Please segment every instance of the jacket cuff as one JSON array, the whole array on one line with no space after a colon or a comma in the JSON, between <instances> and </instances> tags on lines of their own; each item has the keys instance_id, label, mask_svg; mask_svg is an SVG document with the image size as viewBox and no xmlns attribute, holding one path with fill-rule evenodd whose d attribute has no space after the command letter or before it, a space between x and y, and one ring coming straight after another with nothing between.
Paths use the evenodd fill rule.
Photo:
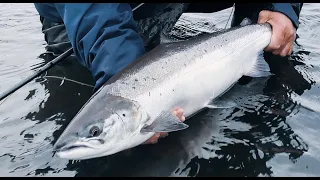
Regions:
<instances>
[{"instance_id":1,"label":"jacket cuff","mask_svg":"<svg viewBox=\"0 0 320 180\"><path fill-rule=\"evenodd\" d=\"M295 12L293 8L294 5L295 7L295 3L273 3L272 11L279 12L287 16L292 22L296 29L299 27L299 15L301 8L297 7L299 12Z\"/></svg>"}]
</instances>

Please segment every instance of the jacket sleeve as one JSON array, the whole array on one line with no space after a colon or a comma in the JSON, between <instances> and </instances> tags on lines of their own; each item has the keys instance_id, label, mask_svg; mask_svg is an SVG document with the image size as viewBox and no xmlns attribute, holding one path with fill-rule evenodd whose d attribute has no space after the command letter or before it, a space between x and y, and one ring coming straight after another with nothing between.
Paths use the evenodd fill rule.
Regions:
<instances>
[{"instance_id":1,"label":"jacket sleeve","mask_svg":"<svg viewBox=\"0 0 320 180\"><path fill-rule=\"evenodd\" d=\"M86 66L91 71L96 83L95 90L105 83L108 79L140 56L145 53L144 44L142 39L138 33L130 5L125 3L72 3L58 3L54 5L58 12L64 23L75 54L82 65Z\"/></svg>"},{"instance_id":2,"label":"jacket sleeve","mask_svg":"<svg viewBox=\"0 0 320 180\"><path fill-rule=\"evenodd\" d=\"M296 28L300 27L299 26L299 17L302 7L303 3L272 3L272 8L271 10L283 13L284 14L291 19L291 20Z\"/></svg>"},{"instance_id":3,"label":"jacket sleeve","mask_svg":"<svg viewBox=\"0 0 320 180\"><path fill-rule=\"evenodd\" d=\"M243 18L248 17L254 22L257 22L260 11L264 10L268 10L278 12L280 12L286 15L292 21L293 25L297 28L299 27L299 17L303 3L249 3L243 4L239 3L238 5L236 2L236 6L232 24L232 26L236 26L239 25Z\"/></svg>"}]
</instances>

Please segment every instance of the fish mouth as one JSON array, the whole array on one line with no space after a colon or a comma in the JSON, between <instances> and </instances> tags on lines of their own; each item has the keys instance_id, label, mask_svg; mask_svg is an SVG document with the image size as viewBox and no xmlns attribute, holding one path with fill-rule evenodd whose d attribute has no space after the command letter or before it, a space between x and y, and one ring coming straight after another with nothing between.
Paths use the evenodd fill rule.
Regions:
<instances>
[{"instance_id":1,"label":"fish mouth","mask_svg":"<svg viewBox=\"0 0 320 180\"><path fill-rule=\"evenodd\" d=\"M64 159L75 160L82 160L90 158L90 156L89 155L96 151L93 151L94 148L85 145L75 144L70 144L72 145L59 146L61 147L54 148L53 154L60 158Z\"/></svg>"},{"instance_id":2,"label":"fish mouth","mask_svg":"<svg viewBox=\"0 0 320 180\"><path fill-rule=\"evenodd\" d=\"M84 145L80 145L72 144L70 145L55 145L53 149L55 153L56 151L57 153L61 152L67 152L77 149L92 149L91 147Z\"/></svg>"},{"instance_id":3,"label":"fish mouth","mask_svg":"<svg viewBox=\"0 0 320 180\"><path fill-rule=\"evenodd\" d=\"M69 151L80 148L90 148L90 147L83 145L72 145L70 146L64 147L58 150L59 151Z\"/></svg>"}]
</instances>

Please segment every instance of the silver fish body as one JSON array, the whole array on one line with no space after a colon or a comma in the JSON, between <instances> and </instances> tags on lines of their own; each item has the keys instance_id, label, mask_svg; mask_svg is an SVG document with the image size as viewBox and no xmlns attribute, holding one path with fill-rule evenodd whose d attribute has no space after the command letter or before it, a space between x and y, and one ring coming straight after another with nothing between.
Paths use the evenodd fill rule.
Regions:
<instances>
[{"instance_id":1,"label":"silver fish body","mask_svg":"<svg viewBox=\"0 0 320 180\"><path fill-rule=\"evenodd\" d=\"M272 32L269 24L255 24L238 28L234 28L217 34L210 34L184 41L162 44L140 58L113 77L91 97L71 122L55 144L55 148L59 157L70 159L85 159L109 155L137 146L153 136L155 132L142 132L141 129L159 120L159 116L163 111L170 112L177 107L181 107L184 111L184 115L187 117L208 106L211 102L219 97L231 87L244 75L259 77L268 75L268 66L257 57L270 42Z\"/></svg>"}]
</instances>

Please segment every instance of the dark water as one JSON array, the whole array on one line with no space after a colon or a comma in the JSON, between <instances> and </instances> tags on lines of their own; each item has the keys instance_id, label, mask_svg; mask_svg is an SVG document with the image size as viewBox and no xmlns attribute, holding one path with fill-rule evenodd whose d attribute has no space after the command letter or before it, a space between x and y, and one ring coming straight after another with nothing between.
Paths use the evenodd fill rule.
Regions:
<instances>
[{"instance_id":1,"label":"dark water","mask_svg":"<svg viewBox=\"0 0 320 180\"><path fill-rule=\"evenodd\" d=\"M319 119L320 106L319 102L320 52L319 46L320 18L319 14L320 4L305 4L302 11L300 20L301 24L298 33L299 37L294 48L294 54L288 59L271 56L267 54L265 58L269 63L275 75L268 79L255 79L245 86L241 85L235 86L226 96L237 98L243 105L236 108L215 110L206 110L186 122L191 126L187 130L169 134L167 138L161 139L157 145L145 145L107 157L75 162L57 158L51 151L52 145L73 117L90 96L93 88L87 86L50 77L55 76L64 77L90 84L93 83L89 72L78 64L74 59L70 58L35 80L31 82L0 103L0 176L320 176L320 142L318 137L320 128ZM2 4L0 8L1 15L0 20L0 91L4 91L31 73L37 68L52 59L51 54L45 54L45 46L38 15L32 4ZM189 14L183 17L173 32L172 37L184 38L196 35L201 32L210 32L224 27L230 12L229 8L216 14Z\"/></svg>"}]
</instances>

